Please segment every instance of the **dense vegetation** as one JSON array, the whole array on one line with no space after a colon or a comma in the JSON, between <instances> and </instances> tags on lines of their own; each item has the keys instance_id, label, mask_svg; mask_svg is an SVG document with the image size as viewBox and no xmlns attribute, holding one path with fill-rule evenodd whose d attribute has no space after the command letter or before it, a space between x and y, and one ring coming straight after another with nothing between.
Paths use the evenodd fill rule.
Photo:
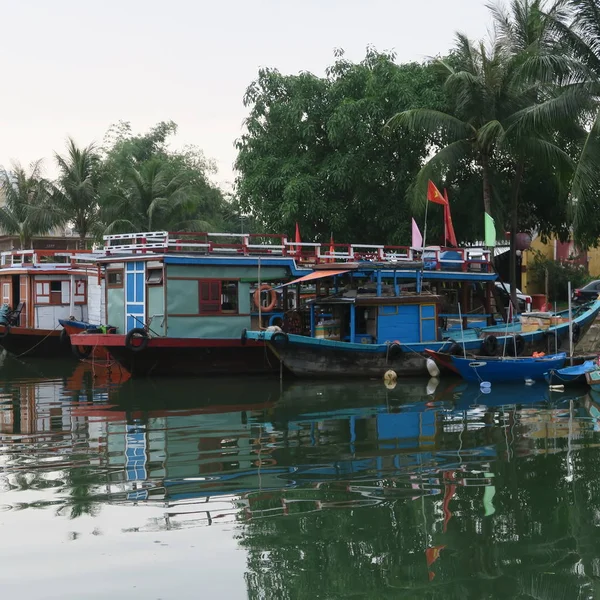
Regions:
<instances>
[{"instance_id":1,"label":"dense vegetation","mask_svg":"<svg viewBox=\"0 0 600 600\"><path fill-rule=\"evenodd\" d=\"M490 8L493 25L488 39L475 42L460 34L446 56L423 64L394 64L394 56L369 50L361 64L350 64L341 53L323 78L304 73L290 77L265 68L248 90L244 100L250 111L246 132L238 142L238 188L240 205L266 227L289 230L296 220L309 236L322 238L332 232L336 237L410 243L409 217L423 214L428 178L448 190L459 242L483 240L484 209L496 219L498 234L508 230L513 241L518 231L539 231L542 235L555 234L564 239L573 231L578 243L595 244L600 234L600 221L596 216L600 203L600 153L598 101L600 94L600 2L596 0L560 0L552 5L541 0L512 0L507 8L502 4ZM431 208L430 241L439 241L442 219L439 205ZM515 246L511 248L511 281L516 289Z\"/></svg>"},{"instance_id":2,"label":"dense vegetation","mask_svg":"<svg viewBox=\"0 0 600 600\"><path fill-rule=\"evenodd\" d=\"M353 64L340 49L323 77L304 72L290 76L269 68L261 69L243 98L249 112L244 133L238 141L236 194L230 198L209 181L213 165L194 147L175 153L168 145L177 128L173 122L162 122L143 135L135 135L127 122L111 128L102 145L79 148L70 140L64 153L55 157L59 177L50 183L41 177L39 163L26 170L17 165L0 174L7 204L0 211L0 227L28 244L32 236L59 224L71 223L83 240L103 233L130 230L183 229L240 230L242 220L246 229L293 233L297 221L304 239L396 243L410 243L410 217L423 221L427 179L448 190L459 243L483 239L484 210L494 217L499 235L528 231L565 238L573 233L580 245L595 245L600 237L600 168L600 0L513 0L489 8L493 26L487 39L475 42L460 34L445 56L423 63L396 64L394 55L369 48L363 61ZM442 208L430 205L429 242L441 241ZM514 246L511 263L513 284L516 275Z\"/></svg>"},{"instance_id":3,"label":"dense vegetation","mask_svg":"<svg viewBox=\"0 0 600 600\"><path fill-rule=\"evenodd\" d=\"M43 177L41 162L36 162L28 170L17 164L0 172L0 184L5 197L5 204L0 210L0 226L5 233L18 236L22 247L30 247L32 237L64 225L73 225L82 246L103 234L129 231L186 230L217 230L239 227L240 217L236 212L234 203L208 178L214 169L198 148L188 147L181 151L169 150L168 142L178 127L172 122L161 122L143 135L133 134L129 123L119 123L109 130L101 146L78 147L73 140L68 140L66 152L54 155L58 174L54 181Z\"/></svg>"}]
</instances>

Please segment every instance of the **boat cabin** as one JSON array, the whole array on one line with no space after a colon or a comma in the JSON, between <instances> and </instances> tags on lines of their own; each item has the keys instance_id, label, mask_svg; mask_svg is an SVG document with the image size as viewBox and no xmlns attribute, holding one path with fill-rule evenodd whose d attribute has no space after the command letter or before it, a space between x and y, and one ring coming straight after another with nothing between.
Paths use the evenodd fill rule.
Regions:
<instances>
[{"instance_id":1,"label":"boat cabin","mask_svg":"<svg viewBox=\"0 0 600 600\"><path fill-rule=\"evenodd\" d=\"M107 322L120 334L147 326L151 336L176 338L231 339L239 340L242 329L259 328L260 324L268 325L272 318L282 317L294 300L294 295L275 291L280 284L311 271L298 266L292 256L286 256L281 251L272 253L272 245L264 246L256 239L249 251L241 251L247 245L249 236L245 236L246 244L230 241L234 234L213 234L220 242L206 242L206 234L179 234L175 239L165 232L106 236L105 253L92 257L101 267L106 283Z\"/></svg>"},{"instance_id":2,"label":"boat cabin","mask_svg":"<svg viewBox=\"0 0 600 600\"><path fill-rule=\"evenodd\" d=\"M396 264L362 264L348 265L343 271L323 271L323 276L330 282L320 281L319 289L325 288L329 293L319 295L307 303L310 316L310 336L314 338L365 344L382 344L400 340L404 343L418 343L439 340L442 334L437 326L443 298L430 292L423 292L421 288L421 263L405 264L401 270ZM417 284L403 283L398 277L399 273L409 270ZM310 279L317 279L320 271L316 270Z\"/></svg>"},{"instance_id":3,"label":"boat cabin","mask_svg":"<svg viewBox=\"0 0 600 600\"><path fill-rule=\"evenodd\" d=\"M0 303L15 311L17 319L16 326L37 329L53 330L57 327L58 319L74 319L99 323L103 320L104 310L102 284L98 279L96 269L74 262L84 251L49 251L26 250L1 253L0 278Z\"/></svg>"},{"instance_id":4,"label":"boat cabin","mask_svg":"<svg viewBox=\"0 0 600 600\"><path fill-rule=\"evenodd\" d=\"M335 310L341 337L353 339L358 335L365 341L393 336L393 328L387 329L394 315L413 321L416 339L435 339L438 319L455 316L457 300L463 303L465 328L476 311L478 321L492 318L493 308L489 301L496 275L492 271L489 252L481 249L450 249L430 247L421 252L407 247L357 244L321 244L309 242L291 242L283 235L207 233L155 232L107 235L103 252L92 257L102 270L106 283L106 322L124 334L134 328L149 327L151 335L184 338L238 338L243 329L257 330L273 325L282 326L287 332L320 335L325 318L309 306L320 306L341 272L354 271L353 280L380 286L379 295L360 294L356 297L332 297L329 303ZM393 288L397 296L401 286L403 294L394 304L386 290ZM428 298L421 301L420 291L430 292Z\"/></svg>"}]
</instances>

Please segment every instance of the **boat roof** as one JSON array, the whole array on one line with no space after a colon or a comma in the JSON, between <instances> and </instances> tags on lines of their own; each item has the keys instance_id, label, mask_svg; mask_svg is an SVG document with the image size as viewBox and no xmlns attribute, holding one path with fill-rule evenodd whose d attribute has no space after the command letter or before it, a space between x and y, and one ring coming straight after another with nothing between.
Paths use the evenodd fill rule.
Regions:
<instances>
[{"instance_id":1,"label":"boat roof","mask_svg":"<svg viewBox=\"0 0 600 600\"><path fill-rule=\"evenodd\" d=\"M414 279L416 272L420 271L424 279L487 281L495 281L497 276L492 267L490 250L479 247L449 248L434 246L423 248L377 244L347 243L342 244L290 241L285 235L270 234L185 232L156 232L130 233L104 236L104 247L96 249L94 253L80 257L80 261L101 264L135 261L159 261L165 264L237 266L276 266L289 268L291 276L302 277L315 271L328 270L352 271L357 276L378 271L399 279Z\"/></svg>"}]
</instances>

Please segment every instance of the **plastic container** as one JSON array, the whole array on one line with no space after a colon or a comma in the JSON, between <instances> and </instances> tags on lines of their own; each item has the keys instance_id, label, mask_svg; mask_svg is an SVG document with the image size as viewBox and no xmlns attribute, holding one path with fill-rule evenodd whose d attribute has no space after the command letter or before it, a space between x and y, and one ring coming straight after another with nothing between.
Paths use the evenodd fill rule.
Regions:
<instances>
[{"instance_id":1,"label":"plastic container","mask_svg":"<svg viewBox=\"0 0 600 600\"><path fill-rule=\"evenodd\" d=\"M546 303L546 295L544 294L533 294L531 295L532 301L532 310L535 311L541 311L545 305Z\"/></svg>"}]
</instances>

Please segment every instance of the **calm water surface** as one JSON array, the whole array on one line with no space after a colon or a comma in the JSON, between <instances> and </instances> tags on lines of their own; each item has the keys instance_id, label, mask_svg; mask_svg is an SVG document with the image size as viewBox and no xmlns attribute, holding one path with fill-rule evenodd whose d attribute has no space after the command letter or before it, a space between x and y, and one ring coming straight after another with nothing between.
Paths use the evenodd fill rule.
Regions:
<instances>
[{"instance_id":1,"label":"calm water surface","mask_svg":"<svg viewBox=\"0 0 600 600\"><path fill-rule=\"evenodd\" d=\"M404 382L389 390L383 383L313 383L254 380L167 380L118 382L118 376L71 363L22 363L7 360L0 368L0 597L25 599L140 598L148 599L227 598L273 599L412 598L416 599L597 598L600 593L600 484L600 404L584 391L551 395L545 386L494 387L490 395L454 380Z\"/></svg>"}]
</instances>

